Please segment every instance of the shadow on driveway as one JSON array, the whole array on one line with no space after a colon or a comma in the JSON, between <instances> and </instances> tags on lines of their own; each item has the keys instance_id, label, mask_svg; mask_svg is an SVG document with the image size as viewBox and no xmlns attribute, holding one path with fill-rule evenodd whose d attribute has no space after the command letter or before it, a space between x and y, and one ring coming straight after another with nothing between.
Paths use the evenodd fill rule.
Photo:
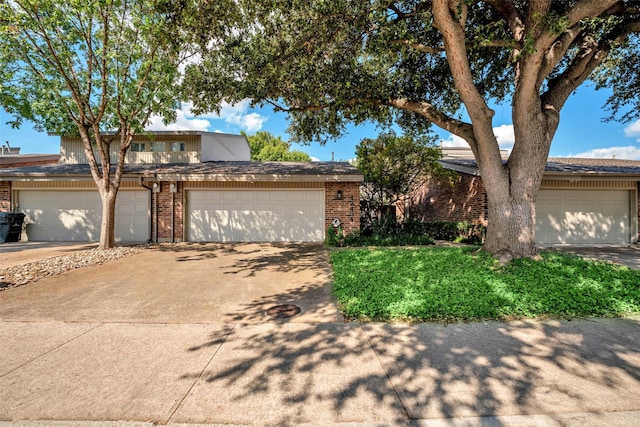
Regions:
<instances>
[{"instance_id":1,"label":"shadow on driveway","mask_svg":"<svg viewBox=\"0 0 640 427\"><path fill-rule=\"evenodd\" d=\"M3 291L0 319L11 320L48 320L81 322L206 323L247 323L268 321L265 311L275 304L293 304L301 307L302 313L291 320L302 322L334 322L342 320L331 294L332 287L326 249L319 245L225 244L179 244L175 245L161 245L157 248L145 250L106 264L74 270L27 285Z\"/></svg>"}]
</instances>

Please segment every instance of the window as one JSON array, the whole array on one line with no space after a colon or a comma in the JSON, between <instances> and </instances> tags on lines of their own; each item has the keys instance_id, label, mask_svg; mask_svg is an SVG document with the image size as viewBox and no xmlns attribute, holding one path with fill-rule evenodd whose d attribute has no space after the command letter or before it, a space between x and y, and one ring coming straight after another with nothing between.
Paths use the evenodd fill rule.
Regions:
<instances>
[{"instance_id":1,"label":"window","mask_svg":"<svg viewBox=\"0 0 640 427\"><path fill-rule=\"evenodd\" d=\"M155 141L151 143L151 151L156 152L166 152L166 143L162 141Z\"/></svg>"},{"instance_id":2,"label":"window","mask_svg":"<svg viewBox=\"0 0 640 427\"><path fill-rule=\"evenodd\" d=\"M143 142L132 142L131 147L131 151L134 152L142 152L146 151L146 144Z\"/></svg>"},{"instance_id":3,"label":"window","mask_svg":"<svg viewBox=\"0 0 640 427\"><path fill-rule=\"evenodd\" d=\"M185 150L185 143L183 142L171 142L170 145L170 150L173 152L184 152Z\"/></svg>"}]
</instances>

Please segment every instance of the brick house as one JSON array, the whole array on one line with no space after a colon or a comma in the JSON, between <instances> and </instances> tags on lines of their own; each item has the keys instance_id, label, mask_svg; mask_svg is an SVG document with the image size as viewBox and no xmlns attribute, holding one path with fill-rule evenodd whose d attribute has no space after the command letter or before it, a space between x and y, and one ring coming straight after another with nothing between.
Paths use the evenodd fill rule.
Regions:
<instances>
[{"instance_id":1,"label":"brick house","mask_svg":"<svg viewBox=\"0 0 640 427\"><path fill-rule=\"evenodd\" d=\"M290 162L251 162L248 142L244 136L192 131L164 131L135 137L127 156L116 208L116 241L196 241L200 242L219 241L322 241L330 223L337 218L346 234L360 228L359 186L364 176L348 163L330 162L294 163ZM79 138L62 136L59 162L55 164L22 166L0 169L0 211L24 212L28 216L27 237L34 241L95 241L99 239L101 204Z\"/></svg>"},{"instance_id":2,"label":"brick house","mask_svg":"<svg viewBox=\"0 0 640 427\"><path fill-rule=\"evenodd\" d=\"M536 241L541 246L572 244L577 245L626 245L638 242L639 220L640 161L615 159L549 158L536 204ZM446 168L457 171L458 176L453 184L431 179L413 193L405 202L409 215L427 220L464 221L478 224L487 225L487 199L485 189L475 161L471 156L448 156L446 149L441 164Z\"/></svg>"}]
</instances>

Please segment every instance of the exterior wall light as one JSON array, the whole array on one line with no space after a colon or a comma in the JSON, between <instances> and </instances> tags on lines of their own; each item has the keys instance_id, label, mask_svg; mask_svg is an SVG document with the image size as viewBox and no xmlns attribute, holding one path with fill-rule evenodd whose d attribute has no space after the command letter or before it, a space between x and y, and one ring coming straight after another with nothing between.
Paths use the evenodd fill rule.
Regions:
<instances>
[{"instance_id":1,"label":"exterior wall light","mask_svg":"<svg viewBox=\"0 0 640 427\"><path fill-rule=\"evenodd\" d=\"M343 198L343 191L341 190L337 190L336 197L337 200L342 200Z\"/></svg>"},{"instance_id":2,"label":"exterior wall light","mask_svg":"<svg viewBox=\"0 0 640 427\"><path fill-rule=\"evenodd\" d=\"M175 183L173 182L171 182L169 187L170 193L173 193L177 192L177 188Z\"/></svg>"}]
</instances>

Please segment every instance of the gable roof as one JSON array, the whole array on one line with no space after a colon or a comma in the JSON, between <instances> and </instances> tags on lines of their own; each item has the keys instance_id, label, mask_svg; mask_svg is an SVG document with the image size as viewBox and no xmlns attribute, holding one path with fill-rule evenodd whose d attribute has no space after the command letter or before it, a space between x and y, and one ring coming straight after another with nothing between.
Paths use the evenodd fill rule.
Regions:
<instances>
[{"instance_id":1,"label":"gable roof","mask_svg":"<svg viewBox=\"0 0 640 427\"><path fill-rule=\"evenodd\" d=\"M621 159L583 158L554 157L548 159L545 169L545 177L558 176L567 176L572 177L579 176L600 177L598 178L613 177L623 177L636 180L640 180L640 161ZM446 168L454 170L463 173L480 176L476 161L472 159L444 158L439 161Z\"/></svg>"},{"instance_id":2,"label":"gable roof","mask_svg":"<svg viewBox=\"0 0 640 427\"><path fill-rule=\"evenodd\" d=\"M139 178L166 181L313 181L319 182L346 181L363 182L363 174L353 166L348 163L338 162L281 162L218 161L201 163L181 164L124 164L123 176L129 178ZM0 170L0 180L65 179L92 177L88 164L56 164L54 165L38 165L4 169Z\"/></svg>"}]
</instances>

